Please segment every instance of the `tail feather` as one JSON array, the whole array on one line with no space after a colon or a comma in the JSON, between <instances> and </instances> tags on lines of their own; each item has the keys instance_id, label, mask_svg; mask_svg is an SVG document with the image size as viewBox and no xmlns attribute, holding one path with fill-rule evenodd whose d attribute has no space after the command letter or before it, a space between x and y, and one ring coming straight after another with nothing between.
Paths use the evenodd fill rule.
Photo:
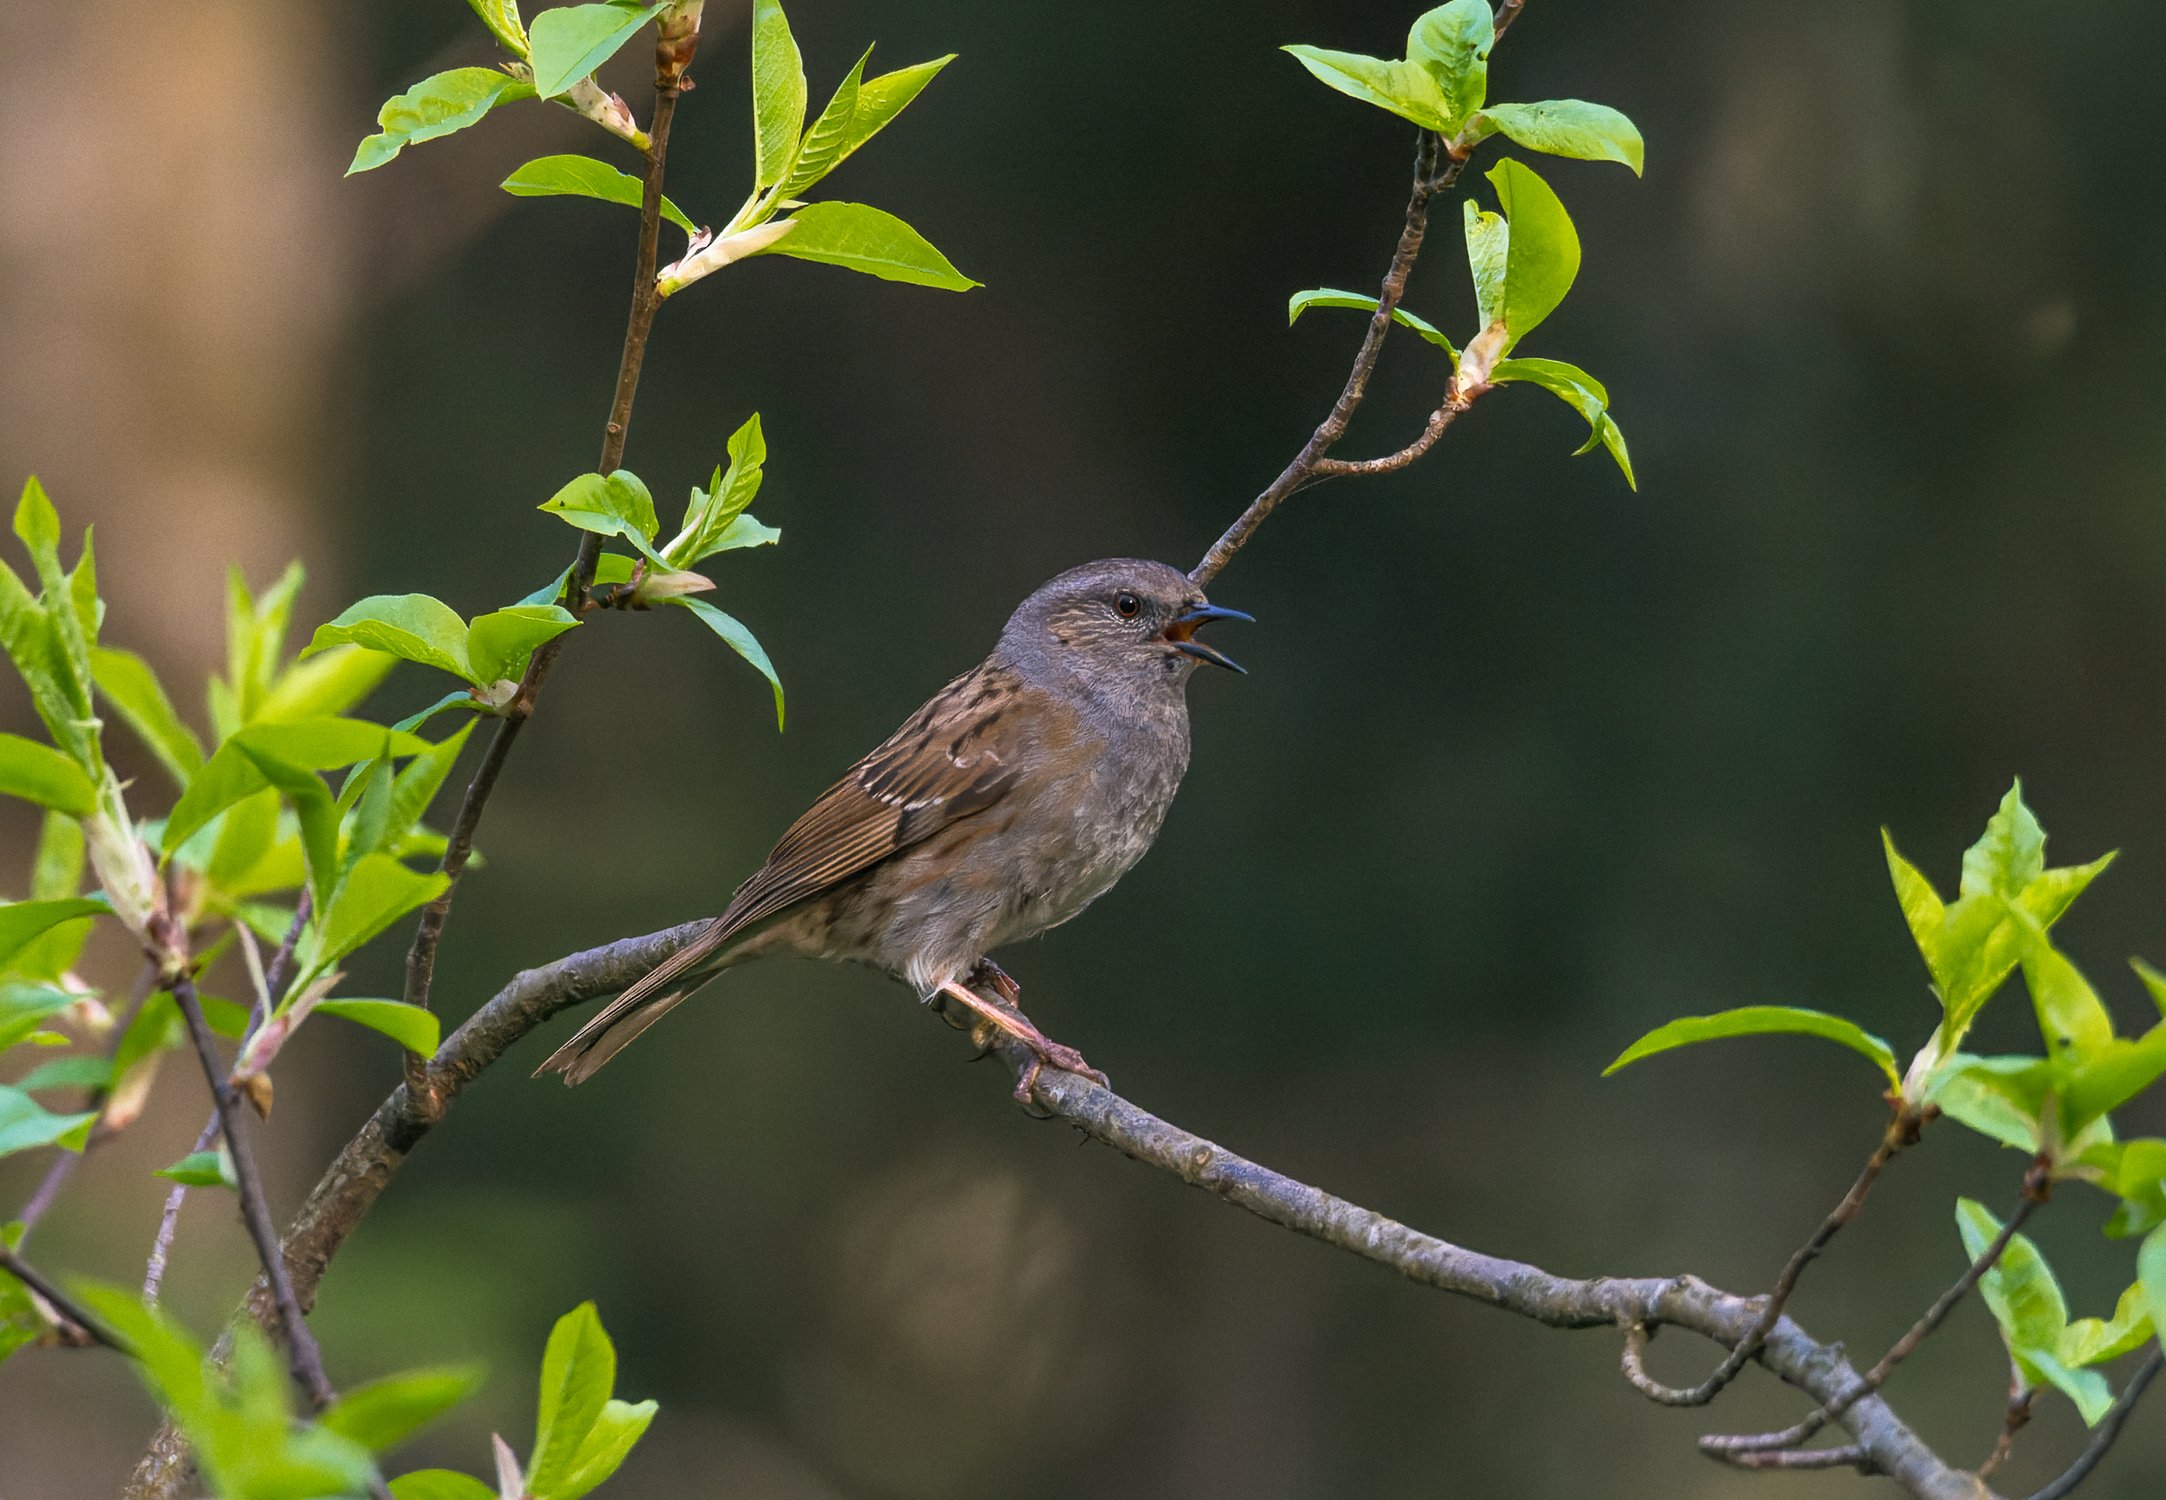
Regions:
<instances>
[{"instance_id":1,"label":"tail feather","mask_svg":"<svg viewBox=\"0 0 2166 1500\"><path fill-rule=\"evenodd\" d=\"M738 928L725 917L716 919L702 934L638 980L594 1016L536 1070L536 1074L561 1073L568 1087L585 1081L648 1028L726 967L729 959L719 952L738 935Z\"/></svg>"}]
</instances>

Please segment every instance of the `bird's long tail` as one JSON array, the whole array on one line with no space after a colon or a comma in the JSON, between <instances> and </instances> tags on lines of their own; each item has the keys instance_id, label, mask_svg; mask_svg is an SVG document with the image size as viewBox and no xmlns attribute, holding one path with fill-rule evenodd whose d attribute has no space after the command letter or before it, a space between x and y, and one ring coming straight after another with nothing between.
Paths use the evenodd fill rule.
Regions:
<instances>
[{"instance_id":1,"label":"bird's long tail","mask_svg":"<svg viewBox=\"0 0 2166 1500\"><path fill-rule=\"evenodd\" d=\"M699 936L625 990L586 1023L536 1070L536 1074L561 1073L568 1087L584 1082L654 1023L732 964L735 955L726 950L741 929L726 916L711 923Z\"/></svg>"}]
</instances>

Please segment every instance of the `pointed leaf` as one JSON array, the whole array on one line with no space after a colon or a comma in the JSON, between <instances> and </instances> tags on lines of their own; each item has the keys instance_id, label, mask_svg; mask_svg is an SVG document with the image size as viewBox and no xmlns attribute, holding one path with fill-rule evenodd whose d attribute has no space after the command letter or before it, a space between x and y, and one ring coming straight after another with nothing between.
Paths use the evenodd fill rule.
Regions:
<instances>
[{"instance_id":1,"label":"pointed leaf","mask_svg":"<svg viewBox=\"0 0 2166 1500\"><path fill-rule=\"evenodd\" d=\"M556 605L516 605L474 618L469 629L468 655L476 679L484 683L521 678L536 647L579 624L576 617Z\"/></svg>"},{"instance_id":2,"label":"pointed leaf","mask_svg":"<svg viewBox=\"0 0 2166 1500\"><path fill-rule=\"evenodd\" d=\"M2021 783L2017 780L2005 796L1977 842L1963 856L1960 895L1991 893L2014 899L2045 871L2045 833L2021 797Z\"/></svg>"},{"instance_id":3,"label":"pointed leaf","mask_svg":"<svg viewBox=\"0 0 2166 1500\"><path fill-rule=\"evenodd\" d=\"M807 85L798 48L779 0L755 0L752 19L752 99L754 114L756 188L763 190L780 183L789 172L800 141L807 104Z\"/></svg>"},{"instance_id":4,"label":"pointed leaf","mask_svg":"<svg viewBox=\"0 0 2166 1500\"><path fill-rule=\"evenodd\" d=\"M380 167L395 158L404 147L451 134L475 124L500 102L534 97L534 88L494 68L461 68L431 76L385 102L377 114L379 133L361 140L346 176Z\"/></svg>"},{"instance_id":5,"label":"pointed leaf","mask_svg":"<svg viewBox=\"0 0 2166 1500\"><path fill-rule=\"evenodd\" d=\"M616 1472L651 1422L659 1406L651 1400L635 1404L613 1399L607 1402L563 1478L548 1489L542 1500L579 1500Z\"/></svg>"},{"instance_id":6,"label":"pointed leaf","mask_svg":"<svg viewBox=\"0 0 2166 1500\"><path fill-rule=\"evenodd\" d=\"M307 973L319 973L360 947L399 918L441 894L449 882L442 874L423 874L405 867L395 856L379 853L365 856L348 871L304 940Z\"/></svg>"},{"instance_id":7,"label":"pointed leaf","mask_svg":"<svg viewBox=\"0 0 2166 1500\"><path fill-rule=\"evenodd\" d=\"M2111 1016L2090 985L2070 961L2043 941L2033 945L2022 961L2022 971L2036 1011L2040 1031L2050 1057L2059 1058L2073 1051L2081 1055L2105 1047L2115 1040Z\"/></svg>"},{"instance_id":8,"label":"pointed leaf","mask_svg":"<svg viewBox=\"0 0 2166 1500\"><path fill-rule=\"evenodd\" d=\"M48 1111L27 1093L18 1088L0 1085L0 1157L24 1150L56 1145L80 1152L97 1115L96 1111L61 1114Z\"/></svg>"},{"instance_id":9,"label":"pointed leaf","mask_svg":"<svg viewBox=\"0 0 2166 1500\"><path fill-rule=\"evenodd\" d=\"M1622 431L1608 412L1606 388L1579 367L1562 361L1533 358L1512 358L1499 361L1488 378L1493 385L1522 381L1536 384L1558 396L1590 423L1589 441L1577 453L1586 453L1599 444L1611 454L1632 489L1636 490L1636 481Z\"/></svg>"},{"instance_id":10,"label":"pointed leaf","mask_svg":"<svg viewBox=\"0 0 2166 1500\"><path fill-rule=\"evenodd\" d=\"M557 1486L571 1473L573 1464L601 1416L615 1385L616 1353L591 1301L582 1303L556 1323L546 1346L542 1365L535 1440L527 1475L526 1491L540 1498L553 1495Z\"/></svg>"},{"instance_id":11,"label":"pointed leaf","mask_svg":"<svg viewBox=\"0 0 2166 1500\"><path fill-rule=\"evenodd\" d=\"M470 5L489 30L505 48L521 58L528 56L529 42L516 0L469 0Z\"/></svg>"},{"instance_id":12,"label":"pointed leaf","mask_svg":"<svg viewBox=\"0 0 2166 1500\"><path fill-rule=\"evenodd\" d=\"M1606 106L1570 99L1490 106L1482 110L1481 120L1527 149L1578 159L1616 162L1626 165L1638 176L1644 169L1644 144L1638 130L1625 115Z\"/></svg>"},{"instance_id":13,"label":"pointed leaf","mask_svg":"<svg viewBox=\"0 0 2166 1500\"><path fill-rule=\"evenodd\" d=\"M752 633L736 619L698 599L680 596L666 602L690 610L734 651L763 675L772 687L778 719L778 731L784 726L784 692L778 676L766 653Z\"/></svg>"},{"instance_id":14,"label":"pointed leaf","mask_svg":"<svg viewBox=\"0 0 2166 1500\"><path fill-rule=\"evenodd\" d=\"M2056 1349L2069 1318L2065 1298L2047 1263L2027 1236L2013 1236L1994 1265L1979 1279L1979 1290L1994 1315L2012 1352L2024 1355ZM2004 1228L2001 1222L1980 1203L1964 1197L1957 1202L1957 1222L1966 1251L1974 1265Z\"/></svg>"},{"instance_id":15,"label":"pointed leaf","mask_svg":"<svg viewBox=\"0 0 2166 1500\"><path fill-rule=\"evenodd\" d=\"M763 480L763 466L767 451L759 416L756 412L728 440L729 467L726 473L718 472L708 491L693 490L679 534L661 552L671 566L684 569L725 548L721 539L756 496Z\"/></svg>"},{"instance_id":16,"label":"pointed leaf","mask_svg":"<svg viewBox=\"0 0 2166 1500\"><path fill-rule=\"evenodd\" d=\"M2088 1317L2075 1319L2064 1332L2058 1352L2061 1362L2072 1369L2108 1362L2139 1349L2155 1335L2142 1285L2140 1281L2125 1288L2109 1321Z\"/></svg>"},{"instance_id":17,"label":"pointed leaf","mask_svg":"<svg viewBox=\"0 0 2166 1500\"><path fill-rule=\"evenodd\" d=\"M0 795L12 796L77 817L88 816L96 806L97 787L75 760L50 746L12 734L0 733Z\"/></svg>"},{"instance_id":18,"label":"pointed leaf","mask_svg":"<svg viewBox=\"0 0 2166 1500\"><path fill-rule=\"evenodd\" d=\"M80 897L56 900L0 903L0 969L7 967L24 948L37 938L60 923L107 912L109 907L102 897Z\"/></svg>"},{"instance_id":19,"label":"pointed leaf","mask_svg":"<svg viewBox=\"0 0 2166 1500\"><path fill-rule=\"evenodd\" d=\"M2150 1232L2138 1252L2138 1273L2148 1313L2156 1335L2166 1346L2166 1224Z\"/></svg>"},{"instance_id":20,"label":"pointed leaf","mask_svg":"<svg viewBox=\"0 0 2166 1500\"><path fill-rule=\"evenodd\" d=\"M644 198L641 180L585 155L566 154L548 156L527 162L502 182L501 189L516 196L531 197L574 194L640 209ZM661 215L690 235L697 233L697 226L665 195L660 204Z\"/></svg>"},{"instance_id":21,"label":"pointed leaf","mask_svg":"<svg viewBox=\"0 0 2166 1500\"><path fill-rule=\"evenodd\" d=\"M426 1057L435 1054L441 1039L440 1020L431 1011L406 1002L387 999L331 999L317 1002L314 1013L338 1016L392 1038L410 1052Z\"/></svg>"},{"instance_id":22,"label":"pointed leaf","mask_svg":"<svg viewBox=\"0 0 2166 1500\"><path fill-rule=\"evenodd\" d=\"M217 1148L192 1153L166 1168L158 1170L153 1175L187 1186L238 1188L238 1180L230 1153L221 1145Z\"/></svg>"},{"instance_id":23,"label":"pointed leaf","mask_svg":"<svg viewBox=\"0 0 2166 1500\"><path fill-rule=\"evenodd\" d=\"M317 629L304 656L341 644L351 644L447 671L469 681L477 681L468 662L468 629L455 610L426 594L368 596L350 606L333 620Z\"/></svg>"},{"instance_id":24,"label":"pointed leaf","mask_svg":"<svg viewBox=\"0 0 2166 1500\"><path fill-rule=\"evenodd\" d=\"M881 210L861 204L829 200L808 205L784 222L792 228L757 254L777 254L844 267L884 279L954 291L964 291L982 284L963 275L934 247L905 222Z\"/></svg>"},{"instance_id":25,"label":"pointed leaf","mask_svg":"<svg viewBox=\"0 0 2166 1500\"><path fill-rule=\"evenodd\" d=\"M471 1476L451 1470L435 1469L410 1472L389 1481L389 1488L394 1500L498 1500L498 1491Z\"/></svg>"},{"instance_id":26,"label":"pointed leaf","mask_svg":"<svg viewBox=\"0 0 2166 1500\"><path fill-rule=\"evenodd\" d=\"M1407 44L1407 59L1430 75L1445 102L1446 134L1456 133L1486 100L1487 61L1494 42L1493 16L1487 0L1454 0L1419 17L1410 31Z\"/></svg>"},{"instance_id":27,"label":"pointed leaf","mask_svg":"<svg viewBox=\"0 0 2166 1500\"><path fill-rule=\"evenodd\" d=\"M336 645L316 652L288 666L277 678L252 714L253 723L282 722L346 714L378 686L397 664L393 656L356 645Z\"/></svg>"},{"instance_id":28,"label":"pointed leaf","mask_svg":"<svg viewBox=\"0 0 2166 1500\"><path fill-rule=\"evenodd\" d=\"M1576 231L1557 196L1537 174L1517 160L1506 158L1486 175L1495 187L1509 228L1500 316L1506 327L1508 350L1544 321L1563 299L1576 278L1582 256Z\"/></svg>"},{"instance_id":29,"label":"pointed leaf","mask_svg":"<svg viewBox=\"0 0 2166 1500\"><path fill-rule=\"evenodd\" d=\"M2054 1081L2052 1065L2044 1059L2025 1057L1976 1057L1958 1052L1934 1075L1921 1102L1938 1106L1946 1115L2014 1149L2035 1153L2043 1144L2045 1129L2041 1119Z\"/></svg>"},{"instance_id":30,"label":"pointed leaf","mask_svg":"<svg viewBox=\"0 0 2166 1500\"><path fill-rule=\"evenodd\" d=\"M481 1386L481 1368L475 1364L421 1369L398 1374L346 1390L318 1419L323 1426L379 1453L388 1451L474 1393Z\"/></svg>"},{"instance_id":31,"label":"pointed leaf","mask_svg":"<svg viewBox=\"0 0 2166 1500\"><path fill-rule=\"evenodd\" d=\"M1313 76L1332 89L1385 110L1425 128L1450 135L1457 127L1452 118L1452 107L1431 72L1416 62L1384 59L1304 45L1290 45L1281 49L1294 56Z\"/></svg>"},{"instance_id":32,"label":"pointed leaf","mask_svg":"<svg viewBox=\"0 0 2166 1500\"><path fill-rule=\"evenodd\" d=\"M149 748L176 782L183 785L203 763L204 753L196 734L182 721L150 665L132 652L101 646L90 653L94 678L97 689Z\"/></svg>"},{"instance_id":33,"label":"pointed leaf","mask_svg":"<svg viewBox=\"0 0 2166 1500\"><path fill-rule=\"evenodd\" d=\"M872 53L869 46L803 137L787 175L776 194L778 200L796 197L823 178L837 163L850 134L865 63Z\"/></svg>"},{"instance_id":34,"label":"pointed leaf","mask_svg":"<svg viewBox=\"0 0 2166 1500\"><path fill-rule=\"evenodd\" d=\"M954 60L954 53L886 74L860 83L848 133L827 169L829 173L881 130L914 99L940 70Z\"/></svg>"},{"instance_id":35,"label":"pointed leaf","mask_svg":"<svg viewBox=\"0 0 2166 1500\"><path fill-rule=\"evenodd\" d=\"M605 3L564 6L537 13L528 30L535 93L551 99L593 73L665 6L658 4Z\"/></svg>"},{"instance_id":36,"label":"pointed leaf","mask_svg":"<svg viewBox=\"0 0 2166 1500\"><path fill-rule=\"evenodd\" d=\"M573 527L598 534L620 536L644 550L653 540L659 527L650 491L636 475L620 469L609 476L585 473L567 484L538 508L557 515Z\"/></svg>"},{"instance_id":37,"label":"pointed leaf","mask_svg":"<svg viewBox=\"0 0 2166 1500\"><path fill-rule=\"evenodd\" d=\"M1288 319L1290 326L1311 307L1360 309L1373 313L1378 304L1378 298L1358 293L1328 288L1318 288L1295 293L1289 300ZM1393 320L1408 328L1425 340L1443 349L1457 361L1457 351L1447 337L1433 325L1400 307L1394 307Z\"/></svg>"},{"instance_id":38,"label":"pointed leaf","mask_svg":"<svg viewBox=\"0 0 2166 1500\"><path fill-rule=\"evenodd\" d=\"M1646 1057L1681 1046L1717 1039L1751 1035L1786 1033L1819 1036L1855 1051L1876 1063L1893 1088L1901 1085L1895 1058L1887 1043L1843 1018L1808 1009L1780 1006L1751 1006L1707 1016L1680 1018L1650 1032L1630 1047L1605 1069L1605 1076Z\"/></svg>"}]
</instances>

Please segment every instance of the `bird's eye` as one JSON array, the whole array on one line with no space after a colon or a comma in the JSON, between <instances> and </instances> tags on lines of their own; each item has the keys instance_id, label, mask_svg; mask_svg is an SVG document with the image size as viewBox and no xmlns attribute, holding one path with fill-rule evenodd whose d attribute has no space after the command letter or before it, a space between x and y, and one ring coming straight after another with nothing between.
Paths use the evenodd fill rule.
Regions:
<instances>
[{"instance_id":1,"label":"bird's eye","mask_svg":"<svg viewBox=\"0 0 2166 1500\"><path fill-rule=\"evenodd\" d=\"M1115 607L1122 618L1134 618L1141 611L1141 602L1138 596L1131 592L1123 591L1115 595Z\"/></svg>"}]
</instances>

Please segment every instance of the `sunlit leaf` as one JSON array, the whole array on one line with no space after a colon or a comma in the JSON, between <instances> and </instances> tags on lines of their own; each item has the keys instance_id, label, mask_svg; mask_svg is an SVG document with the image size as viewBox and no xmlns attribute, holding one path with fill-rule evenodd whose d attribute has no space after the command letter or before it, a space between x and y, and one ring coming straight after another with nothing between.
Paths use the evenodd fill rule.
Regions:
<instances>
[{"instance_id":1,"label":"sunlit leaf","mask_svg":"<svg viewBox=\"0 0 2166 1500\"><path fill-rule=\"evenodd\" d=\"M1481 111L1481 121L1530 150L1585 160L1612 161L1626 165L1637 175L1644 167L1644 143L1636 127L1622 112L1598 104L1569 99L1488 106Z\"/></svg>"},{"instance_id":2,"label":"sunlit leaf","mask_svg":"<svg viewBox=\"0 0 2166 1500\"><path fill-rule=\"evenodd\" d=\"M151 666L136 654L110 647L95 648L90 656L97 689L150 749L177 783L183 784L203 763L204 753L196 734L182 721Z\"/></svg>"},{"instance_id":3,"label":"sunlit leaf","mask_svg":"<svg viewBox=\"0 0 2166 1500\"><path fill-rule=\"evenodd\" d=\"M525 58L529 50L529 41L515 0L469 0L471 7L500 43L517 56Z\"/></svg>"},{"instance_id":4,"label":"sunlit leaf","mask_svg":"<svg viewBox=\"0 0 2166 1500\"><path fill-rule=\"evenodd\" d=\"M97 1112L57 1113L47 1110L26 1092L16 1087L0 1085L0 1156L35 1148L57 1145L80 1152L97 1117Z\"/></svg>"},{"instance_id":5,"label":"sunlit leaf","mask_svg":"<svg viewBox=\"0 0 2166 1500\"><path fill-rule=\"evenodd\" d=\"M347 1389L319 1419L322 1425L378 1453L390 1450L475 1392L481 1384L480 1366L464 1365L422 1369L401 1373Z\"/></svg>"},{"instance_id":6,"label":"sunlit leaf","mask_svg":"<svg viewBox=\"0 0 2166 1500\"><path fill-rule=\"evenodd\" d=\"M538 508L556 515L574 527L597 534L619 536L647 551L659 527L650 491L631 471L619 470L607 476L591 473L582 475L567 484Z\"/></svg>"},{"instance_id":7,"label":"sunlit leaf","mask_svg":"<svg viewBox=\"0 0 2166 1500\"><path fill-rule=\"evenodd\" d=\"M625 45L664 6L660 4L605 3L567 6L545 10L536 15L528 28L529 54L534 76L534 91L546 99L559 95L593 72Z\"/></svg>"},{"instance_id":8,"label":"sunlit leaf","mask_svg":"<svg viewBox=\"0 0 2166 1500\"><path fill-rule=\"evenodd\" d=\"M219 1186L236 1189L238 1181L230 1154L224 1147L192 1153L168 1167L158 1170L154 1175L186 1186L199 1187Z\"/></svg>"},{"instance_id":9,"label":"sunlit leaf","mask_svg":"<svg viewBox=\"0 0 2166 1500\"><path fill-rule=\"evenodd\" d=\"M1558 197L1536 173L1515 159L1507 158L1486 174L1496 189L1507 225L1503 284L1493 312L1484 321L1502 321L1507 331L1507 350L1533 331L1563 299L1576 278L1582 256L1577 234Z\"/></svg>"},{"instance_id":10,"label":"sunlit leaf","mask_svg":"<svg viewBox=\"0 0 2166 1500\"><path fill-rule=\"evenodd\" d=\"M540 157L521 166L501 183L502 190L523 197L577 195L638 208L643 202L643 182L594 158L573 154ZM662 216L690 235L697 233L697 226L665 195L659 208Z\"/></svg>"},{"instance_id":11,"label":"sunlit leaf","mask_svg":"<svg viewBox=\"0 0 2166 1500\"><path fill-rule=\"evenodd\" d=\"M527 1477L528 1491L538 1497L552 1496L567 1477L612 1394L616 1370L616 1353L591 1301L584 1302L557 1322L546 1345L542 1364L535 1439Z\"/></svg>"},{"instance_id":12,"label":"sunlit leaf","mask_svg":"<svg viewBox=\"0 0 2166 1500\"><path fill-rule=\"evenodd\" d=\"M1289 300L1288 319L1290 326L1309 308L1348 308L1374 312L1379 299L1359 293L1328 288L1316 288L1295 293ZM1436 327L1401 307L1394 307L1393 320L1408 328L1425 340L1443 349L1456 361L1457 351L1449 339Z\"/></svg>"},{"instance_id":13,"label":"sunlit leaf","mask_svg":"<svg viewBox=\"0 0 2166 1500\"><path fill-rule=\"evenodd\" d=\"M870 47L851 69L811 127L805 131L786 176L777 192L777 198L796 198L824 177L837 162L850 134L865 63L871 55Z\"/></svg>"},{"instance_id":14,"label":"sunlit leaf","mask_svg":"<svg viewBox=\"0 0 2166 1500\"><path fill-rule=\"evenodd\" d=\"M439 1017L424 1008L401 1001L385 999L332 999L318 1002L314 1013L337 1016L390 1037L411 1052L424 1056L432 1055L437 1049L441 1038Z\"/></svg>"},{"instance_id":15,"label":"sunlit leaf","mask_svg":"<svg viewBox=\"0 0 2166 1500\"><path fill-rule=\"evenodd\" d=\"M1719 1039L1762 1034L1806 1034L1829 1040L1863 1055L1878 1066L1893 1088L1901 1085L1895 1057L1887 1043L1843 1018L1808 1009L1780 1006L1751 1006L1705 1016L1680 1018L1652 1031L1630 1046L1605 1071L1605 1076L1646 1057L1681 1046Z\"/></svg>"},{"instance_id":16,"label":"sunlit leaf","mask_svg":"<svg viewBox=\"0 0 2166 1500\"><path fill-rule=\"evenodd\" d=\"M1591 451L1597 444L1608 451L1635 492L1636 481L1623 433L1608 410L1606 390L1599 381L1577 366L1562 361L1534 358L1512 358L1499 361L1488 377L1493 385L1522 381L1535 384L1555 394L1589 423L1591 437L1574 456Z\"/></svg>"},{"instance_id":17,"label":"sunlit leaf","mask_svg":"<svg viewBox=\"0 0 2166 1500\"><path fill-rule=\"evenodd\" d=\"M536 647L579 624L576 617L556 605L516 605L474 618L469 628L468 655L475 680L484 683L521 678Z\"/></svg>"},{"instance_id":18,"label":"sunlit leaf","mask_svg":"<svg viewBox=\"0 0 2166 1500\"><path fill-rule=\"evenodd\" d=\"M666 602L690 610L712 631L766 678L773 691L779 731L784 725L784 692L777 673L764 649L750 631L733 617L697 599L680 596Z\"/></svg>"},{"instance_id":19,"label":"sunlit leaf","mask_svg":"<svg viewBox=\"0 0 2166 1500\"><path fill-rule=\"evenodd\" d=\"M342 644L350 644L440 669L471 681L475 680L468 659L468 628L456 611L430 595L416 594L366 596L317 629L304 655Z\"/></svg>"},{"instance_id":20,"label":"sunlit leaf","mask_svg":"<svg viewBox=\"0 0 2166 1500\"><path fill-rule=\"evenodd\" d=\"M458 1471L436 1469L416 1471L391 1479L389 1488L394 1500L499 1500L499 1492L493 1487Z\"/></svg>"},{"instance_id":21,"label":"sunlit leaf","mask_svg":"<svg viewBox=\"0 0 2166 1500\"><path fill-rule=\"evenodd\" d=\"M888 280L962 292L982 284L959 273L946 257L901 219L868 205L836 201L807 204L786 221L792 228L757 254L775 254L840 266Z\"/></svg>"},{"instance_id":22,"label":"sunlit leaf","mask_svg":"<svg viewBox=\"0 0 2166 1500\"><path fill-rule=\"evenodd\" d=\"M94 783L74 759L47 745L12 734L0 733L0 795L14 796L77 817L88 815L96 805L97 793Z\"/></svg>"},{"instance_id":23,"label":"sunlit leaf","mask_svg":"<svg viewBox=\"0 0 2166 1500\"><path fill-rule=\"evenodd\" d=\"M763 190L781 182L790 170L802 132L808 92L800 52L779 0L755 0L752 16L752 97L754 128L756 187Z\"/></svg>"},{"instance_id":24,"label":"sunlit leaf","mask_svg":"<svg viewBox=\"0 0 2166 1500\"><path fill-rule=\"evenodd\" d=\"M105 913L109 909L102 897L79 897L56 900L0 903L0 968L4 968L32 941L58 924L79 918Z\"/></svg>"},{"instance_id":25,"label":"sunlit leaf","mask_svg":"<svg viewBox=\"0 0 2166 1500\"><path fill-rule=\"evenodd\" d=\"M496 69L468 67L433 75L383 103L376 119L381 131L362 140L347 171L348 176L382 166L395 158L404 147L451 134L475 124L500 102L534 97L534 88Z\"/></svg>"}]
</instances>

